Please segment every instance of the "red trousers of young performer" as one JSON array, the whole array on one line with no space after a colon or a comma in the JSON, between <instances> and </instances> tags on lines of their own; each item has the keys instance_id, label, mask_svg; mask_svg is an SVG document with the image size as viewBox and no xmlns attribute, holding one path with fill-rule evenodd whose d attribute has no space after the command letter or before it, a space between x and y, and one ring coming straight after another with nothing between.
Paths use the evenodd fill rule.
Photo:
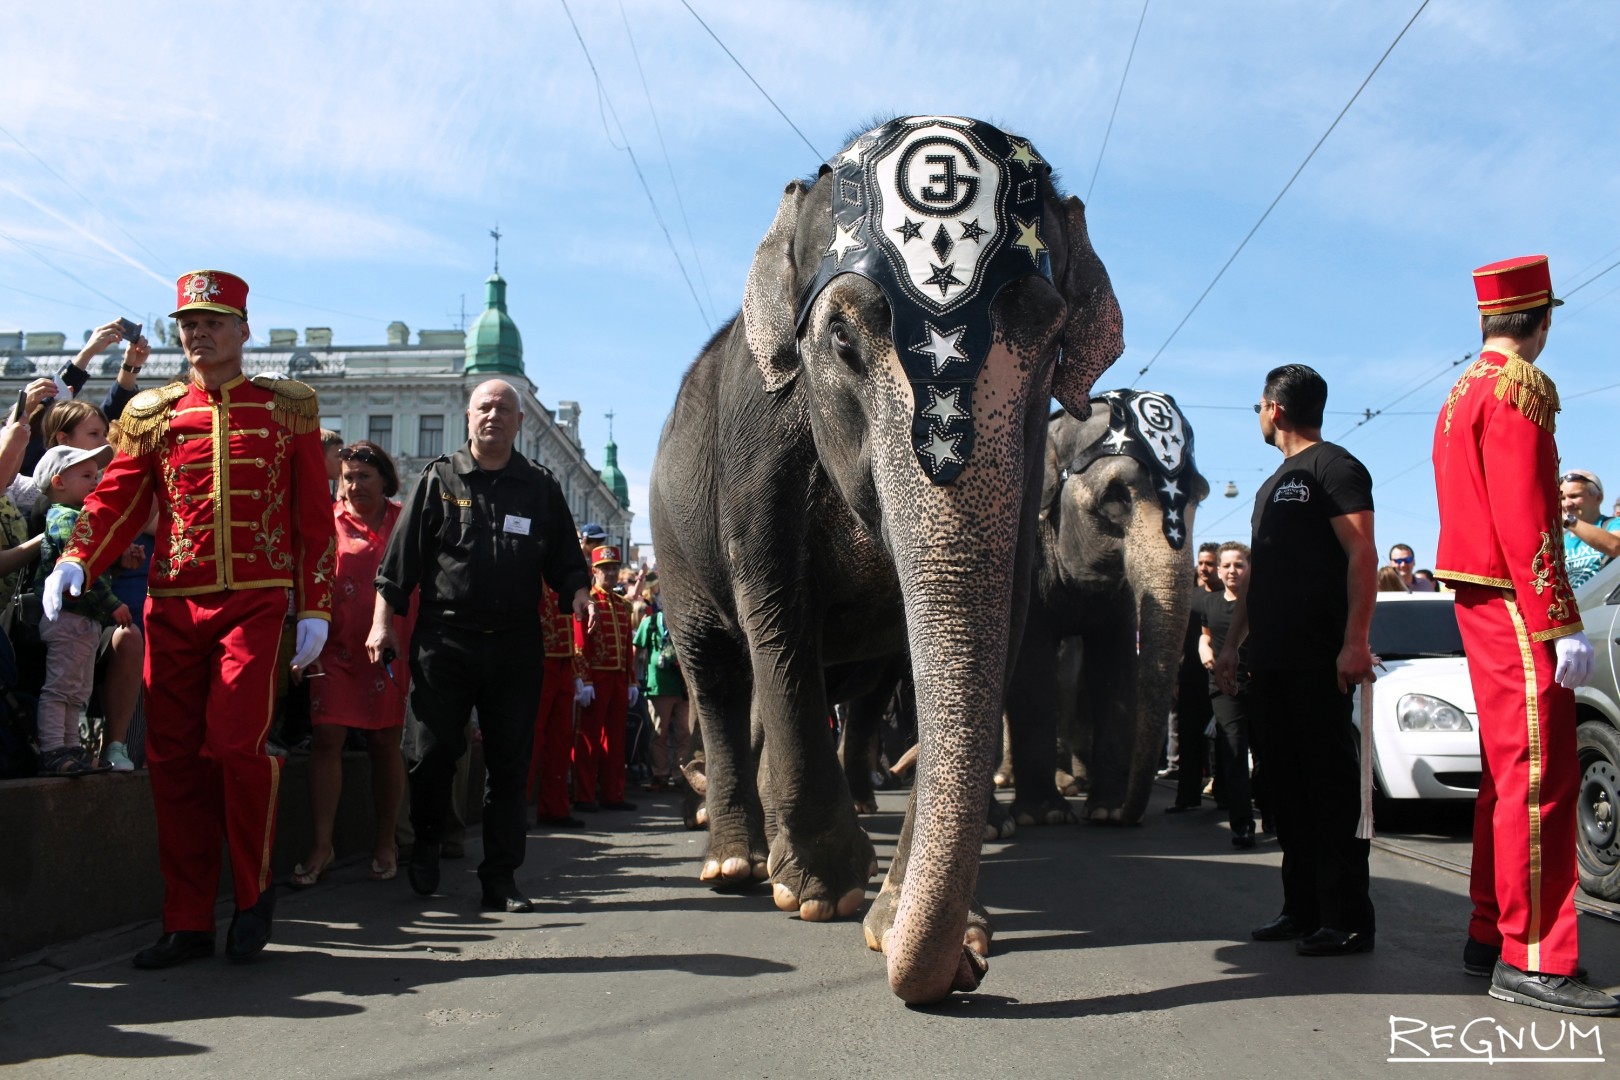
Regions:
<instances>
[{"instance_id":1,"label":"red trousers of young performer","mask_svg":"<svg viewBox=\"0 0 1620 1080\"><path fill-rule=\"evenodd\" d=\"M536 719L529 785L531 795L535 797L538 817L542 820L566 817L570 811L568 776L574 744L574 678L572 657L564 656L544 659L541 699Z\"/></svg>"},{"instance_id":2,"label":"red trousers of young performer","mask_svg":"<svg viewBox=\"0 0 1620 1080\"><path fill-rule=\"evenodd\" d=\"M265 742L273 716L280 641L287 605L286 589L258 588L180 597L150 597L145 608L147 643L144 672L147 757L158 832L160 869L165 883L163 931L212 931L220 874L221 838L228 846L237 908L250 908L269 885L281 761L265 752Z\"/></svg>"},{"instance_id":3,"label":"red trousers of young performer","mask_svg":"<svg viewBox=\"0 0 1620 1080\"><path fill-rule=\"evenodd\" d=\"M626 780L625 742L628 707L628 672L592 670L591 676L595 694L592 704L580 711L578 730L574 745L573 768L574 797L581 802L617 803L624 800Z\"/></svg>"},{"instance_id":4,"label":"red trousers of young performer","mask_svg":"<svg viewBox=\"0 0 1620 1080\"><path fill-rule=\"evenodd\" d=\"M1569 976L1577 969L1578 945L1574 893L1577 882L1576 809L1579 781L1573 692L1555 684L1555 641L1531 641L1512 593L1488 586L1457 584L1456 612L1466 652L1479 720L1483 769L1476 809L1470 891L1474 906L1469 932L1478 942L1501 946L1503 961L1522 970Z\"/></svg>"}]
</instances>

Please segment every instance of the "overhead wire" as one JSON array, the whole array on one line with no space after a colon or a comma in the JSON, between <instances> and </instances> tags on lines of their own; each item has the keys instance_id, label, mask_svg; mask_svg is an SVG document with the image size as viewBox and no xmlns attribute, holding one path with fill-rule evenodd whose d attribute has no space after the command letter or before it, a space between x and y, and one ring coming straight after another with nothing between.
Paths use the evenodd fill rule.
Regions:
<instances>
[{"instance_id":1,"label":"overhead wire","mask_svg":"<svg viewBox=\"0 0 1620 1080\"><path fill-rule=\"evenodd\" d=\"M638 73L669 176L700 280L708 306L712 322L718 322L718 314L706 276L681 192L680 186L675 176L671 158L669 154L632 31L622 1L619 8Z\"/></svg>"},{"instance_id":2,"label":"overhead wire","mask_svg":"<svg viewBox=\"0 0 1620 1080\"><path fill-rule=\"evenodd\" d=\"M46 295L32 292L4 283L0 283L0 289L5 289L26 296L63 306L101 313L105 315L106 311L105 307L99 305L95 306L77 303Z\"/></svg>"},{"instance_id":3,"label":"overhead wire","mask_svg":"<svg viewBox=\"0 0 1620 1080\"><path fill-rule=\"evenodd\" d=\"M686 0L679 0L682 4L739 69L772 106L782 118L819 160L826 160L826 155L818 150L764 88L752 75L735 55Z\"/></svg>"},{"instance_id":4,"label":"overhead wire","mask_svg":"<svg viewBox=\"0 0 1620 1080\"><path fill-rule=\"evenodd\" d=\"M1145 375L1189 320L1294 183L1347 113L1428 4L1430 0L1421 0L1417 8L1328 127L1254 225L1243 238L1197 299L1149 361L1138 372L1132 387Z\"/></svg>"},{"instance_id":5,"label":"overhead wire","mask_svg":"<svg viewBox=\"0 0 1620 1080\"><path fill-rule=\"evenodd\" d=\"M1140 16L1127 57L1105 132L1084 201L1089 204L1115 119L1148 8L1149 0L1144 0Z\"/></svg>"},{"instance_id":6,"label":"overhead wire","mask_svg":"<svg viewBox=\"0 0 1620 1080\"><path fill-rule=\"evenodd\" d=\"M137 310L113 298L49 259L32 246L0 229L0 239L4 239L26 252L42 263L90 292L112 304L114 308L129 314Z\"/></svg>"},{"instance_id":7,"label":"overhead wire","mask_svg":"<svg viewBox=\"0 0 1620 1080\"><path fill-rule=\"evenodd\" d=\"M614 143L611 131L607 131L606 116L603 117L604 130L610 144L627 153L639 182L652 210L654 218L663 234L705 326L712 330L713 325L699 298L695 287L654 198L634 150L613 106L602 79L566 0L559 0L578 41L594 79L598 95L599 105L605 105L626 144L621 148Z\"/></svg>"}]
</instances>

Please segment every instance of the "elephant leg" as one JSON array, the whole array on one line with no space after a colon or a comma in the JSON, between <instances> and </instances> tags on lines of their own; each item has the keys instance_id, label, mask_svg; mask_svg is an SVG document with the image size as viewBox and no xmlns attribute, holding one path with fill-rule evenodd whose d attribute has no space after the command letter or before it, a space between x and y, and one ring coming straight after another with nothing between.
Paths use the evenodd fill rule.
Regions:
<instances>
[{"instance_id":1,"label":"elephant leg","mask_svg":"<svg viewBox=\"0 0 1620 1080\"><path fill-rule=\"evenodd\" d=\"M706 670L689 671L689 687L706 737L703 777L709 832L708 848L700 875L701 880L718 887L746 885L767 877L767 845L764 832L764 817L749 734L751 680L740 664L727 678L711 679Z\"/></svg>"},{"instance_id":2,"label":"elephant leg","mask_svg":"<svg viewBox=\"0 0 1620 1080\"><path fill-rule=\"evenodd\" d=\"M802 651L774 651L753 656L754 685L753 710L763 729L775 833L770 839L767 866L776 905L783 911L797 911L805 921L825 921L857 912L864 900L866 884L876 871L875 850L859 823L829 729L825 684L818 660Z\"/></svg>"},{"instance_id":3,"label":"elephant leg","mask_svg":"<svg viewBox=\"0 0 1620 1080\"><path fill-rule=\"evenodd\" d=\"M887 954L887 937L893 926L910 860L916 811L917 797L913 788L893 859L880 890L863 921L863 935L869 949ZM976 899L970 900L967 924L963 940L963 954L952 990L969 991L977 987L987 971L993 928L988 914Z\"/></svg>"},{"instance_id":4,"label":"elephant leg","mask_svg":"<svg viewBox=\"0 0 1620 1080\"><path fill-rule=\"evenodd\" d=\"M886 677L876 689L852 698L844 704L844 727L840 750L842 768L858 814L876 814L876 795L872 779L877 759L879 729L885 707L895 691L895 681Z\"/></svg>"},{"instance_id":5,"label":"elephant leg","mask_svg":"<svg viewBox=\"0 0 1620 1080\"><path fill-rule=\"evenodd\" d=\"M1010 817L1018 825L1050 825L1074 823L1076 816L1054 782L1057 770L1056 679L1056 641L1044 620L1034 616L1028 621L1007 692L1007 721L1016 786Z\"/></svg>"},{"instance_id":6,"label":"elephant leg","mask_svg":"<svg viewBox=\"0 0 1620 1080\"><path fill-rule=\"evenodd\" d=\"M691 731L688 762L678 767L686 782L682 798L682 815L685 826L693 830L707 828L708 816L705 801L707 788L706 765L702 735L703 725L695 699L690 704Z\"/></svg>"},{"instance_id":7,"label":"elephant leg","mask_svg":"<svg viewBox=\"0 0 1620 1080\"><path fill-rule=\"evenodd\" d=\"M1137 661L1134 629L1135 621L1126 610L1095 621L1086 634L1082 689L1092 705L1094 719L1091 757L1088 766L1088 793L1085 816L1093 823L1118 824L1123 821L1134 739L1133 728L1137 714Z\"/></svg>"}]
</instances>

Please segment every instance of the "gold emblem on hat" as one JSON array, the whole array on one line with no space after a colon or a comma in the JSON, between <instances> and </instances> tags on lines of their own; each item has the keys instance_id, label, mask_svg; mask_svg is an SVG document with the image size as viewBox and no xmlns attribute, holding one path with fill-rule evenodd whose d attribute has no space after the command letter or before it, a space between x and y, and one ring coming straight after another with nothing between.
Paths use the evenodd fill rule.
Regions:
<instances>
[{"instance_id":1,"label":"gold emblem on hat","mask_svg":"<svg viewBox=\"0 0 1620 1080\"><path fill-rule=\"evenodd\" d=\"M212 275L205 273L198 273L191 276L187 281L184 288L189 302L198 303L210 300L218 294L220 290Z\"/></svg>"}]
</instances>

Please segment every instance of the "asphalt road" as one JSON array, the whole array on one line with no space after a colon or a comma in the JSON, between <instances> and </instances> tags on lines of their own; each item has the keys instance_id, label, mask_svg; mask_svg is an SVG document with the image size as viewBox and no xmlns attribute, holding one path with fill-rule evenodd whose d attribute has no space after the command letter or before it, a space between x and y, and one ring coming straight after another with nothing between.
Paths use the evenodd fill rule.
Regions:
<instances>
[{"instance_id":1,"label":"asphalt road","mask_svg":"<svg viewBox=\"0 0 1620 1080\"><path fill-rule=\"evenodd\" d=\"M274 945L255 963L231 966L219 957L159 973L134 971L128 958L157 934L151 922L61 947L0 972L0 1073L38 1077L290 1077L565 1076L575 1078L1020 1076L1205 1077L1389 1076L1393 1057L1482 1060L1482 1037L1498 1060L1489 1075L1608 1076L1612 1063L1502 1064L1503 1057L1620 1058L1620 1020L1581 1021L1572 1033L1556 1015L1488 1000L1485 981L1464 976L1458 963L1468 911L1465 878L1452 868L1467 832L1455 813L1380 839L1372 860L1380 929L1374 954L1332 959L1299 958L1288 944L1254 944L1247 932L1279 909L1278 850L1269 836L1254 851L1235 852L1218 811L1165 817L1172 792L1161 785L1144 828L1036 828L988 847L979 890L997 925L990 972L980 991L928 1009L907 1009L887 992L881 957L865 950L857 920L814 925L775 911L766 891L722 896L695 882L703 835L682 830L671 796L644 797L639 815L599 817L619 830L566 835L532 833L521 883L540 903L534 915L493 915L477 910L476 845L463 863L446 863L446 895L422 901L400 880L373 884L354 860L308 891L281 894ZM1620 924L1583 914L1583 960L1600 986L1620 982ZM868 825L886 863L898 826L903 796L887 794ZM1521 1039L1533 1020L1545 1052L1514 1049L1484 1017Z\"/></svg>"}]
</instances>

